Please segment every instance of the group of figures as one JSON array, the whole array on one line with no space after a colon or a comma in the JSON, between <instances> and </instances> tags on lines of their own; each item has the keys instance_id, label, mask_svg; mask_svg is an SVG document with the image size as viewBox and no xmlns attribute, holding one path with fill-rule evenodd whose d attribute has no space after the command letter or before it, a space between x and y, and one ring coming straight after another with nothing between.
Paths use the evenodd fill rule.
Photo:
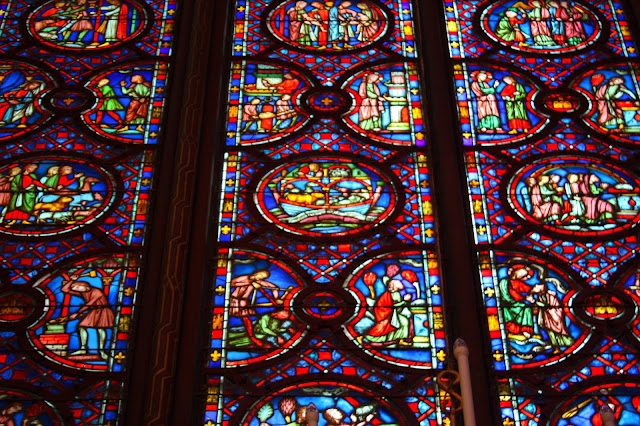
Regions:
<instances>
[{"instance_id":1,"label":"group of figures","mask_svg":"<svg viewBox=\"0 0 640 426\"><path fill-rule=\"evenodd\" d=\"M291 129L302 120L298 111L293 104L293 100L306 85L294 74L281 68L264 64L252 65L247 68L248 75L245 81L243 91L244 97L239 131L243 134L267 134L280 133Z\"/></svg>"},{"instance_id":2,"label":"group of figures","mask_svg":"<svg viewBox=\"0 0 640 426\"><path fill-rule=\"evenodd\" d=\"M291 274L281 266L260 258L248 256L236 255L232 268L232 278L229 285L230 289L229 304L229 327L228 342L239 354L229 354L228 360L232 361L240 359L244 356L243 348L270 348L279 349L289 346L291 342L301 331L300 323L294 320L290 307L289 301L299 289L300 285L292 278Z\"/></svg>"},{"instance_id":3,"label":"group of figures","mask_svg":"<svg viewBox=\"0 0 640 426\"><path fill-rule=\"evenodd\" d=\"M363 310L358 316L358 321L350 327L356 335L356 340L362 345L373 347L379 346L400 348L405 347L420 347L424 348L430 346L427 310L424 287L419 276L423 275L422 265L417 258L408 257L397 261L384 261L376 263L363 274L355 285L358 292L365 296Z\"/></svg>"},{"instance_id":4,"label":"group of figures","mask_svg":"<svg viewBox=\"0 0 640 426\"><path fill-rule=\"evenodd\" d=\"M538 51L580 46L591 39L596 31L595 21L591 13L584 7L572 1L538 0L513 1L499 6L502 11L494 10L500 14L500 19L489 24L491 30L498 40L515 48L523 50L530 49ZM483 15L486 20L487 15Z\"/></svg>"},{"instance_id":5,"label":"group of figures","mask_svg":"<svg viewBox=\"0 0 640 426\"><path fill-rule=\"evenodd\" d=\"M505 134L528 133L534 129L539 121L538 117L530 113L531 109L531 99L533 92L533 88L520 82L515 76L505 73L501 80L495 78L492 72L485 70L475 70L470 74L471 90L475 100L476 122L476 127L480 133Z\"/></svg>"},{"instance_id":6,"label":"group of figures","mask_svg":"<svg viewBox=\"0 0 640 426\"><path fill-rule=\"evenodd\" d=\"M149 70L142 68L130 70L131 75L123 71L113 72L102 76L91 84L89 88L96 92L97 101L97 108L88 114L89 122L99 127L99 131L112 135L123 135L134 134L139 135L145 132L148 123L151 106L152 85L150 81L151 77Z\"/></svg>"},{"instance_id":7,"label":"group of figures","mask_svg":"<svg viewBox=\"0 0 640 426\"><path fill-rule=\"evenodd\" d=\"M589 167L580 164L570 165L558 166L549 166L537 173L531 173L520 176L514 190L517 211L524 209L523 217L528 217L538 223L551 225L557 228L573 231L595 231L616 228L628 223L633 223L637 218L640 206L640 189L637 182L632 178L608 169Z\"/></svg>"},{"instance_id":8,"label":"group of figures","mask_svg":"<svg viewBox=\"0 0 640 426\"><path fill-rule=\"evenodd\" d=\"M389 214L393 206L390 184L375 171L364 165L351 163L350 161L328 159L324 161L304 162L279 168L268 175L261 183L259 193L264 198L257 200L267 217L296 232L309 233L320 235L327 234L344 234L357 231L367 224L378 222Z\"/></svg>"},{"instance_id":9,"label":"group of figures","mask_svg":"<svg viewBox=\"0 0 640 426\"><path fill-rule=\"evenodd\" d=\"M43 160L29 163L11 165L0 177L0 226L8 230L21 225L47 225L60 228L70 224L85 222L104 209L111 191L105 177L95 169L83 163L52 162Z\"/></svg>"},{"instance_id":10,"label":"group of figures","mask_svg":"<svg viewBox=\"0 0 640 426\"><path fill-rule=\"evenodd\" d=\"M31 126L40 120L43 116L38 104L39 97L46 89L50 88L49 78L42 73L35 70L23 68L15 64L4 63L0 67L0 133L10 133L20 129L24 129Z\"/></svg>"},{"instance_id":11,"label":"group of figures","mask_svg":"<svg viewBox=\"0 0 640 426\"><path fill-rule=\"evenodd\" d=\"M576 328L566 315L566 305L563 303L570 291L566 282L550 274L547 268L536 263L529 262L525 259L514 258L510 264L498 266L500 304L502 305L502 322L510 348L511 353L522 360L531 360L538 354L551 352L558 354L574 344L576 340Z\"/></svg>"},{"instance_id":12,"label":"group of figures","mask_svg":"<svg viewBox=\"0 0 640 426\"><path fill-rule=\"evenodd\" d=\"M107 47L130 38L138 33L143 26L145 17L141 7L131 0L101 0L97 1L77 0L56 0L46 4L35 12L31 19L30 29L35 36L44 42L51 43L60 47L82 49L101 47Z\"/></svg>"},{"instance_id":13,"label":"group of figures","mask_svg":"<svg viewBox=\"0 0 640 426\"><path fill-rule=\"evenodd\" d=\"M364 45L376 40L384 30L386 24L385 17L376 6L366 1L357 2L320 0L311 2L303 1L290 2L277 9L272 15L271 29L279 39L297 46L318 50L337 50L350 49Z\"/></svg>"}]
</instances>

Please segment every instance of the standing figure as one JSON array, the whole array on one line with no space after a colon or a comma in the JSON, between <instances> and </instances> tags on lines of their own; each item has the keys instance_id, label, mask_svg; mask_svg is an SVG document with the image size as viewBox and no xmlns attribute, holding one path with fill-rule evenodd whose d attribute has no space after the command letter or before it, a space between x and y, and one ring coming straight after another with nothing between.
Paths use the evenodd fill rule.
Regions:
<instances>
[{"instance_id":1,"label":"standing figure","mask_svg":"<svg viewBox=\"0 0 640 426\"><path fill-rule=\"evenodd\" d=\"M538 0L534 0L530 2L532 9L529 14L531 33L535 44L539 46L552 46L556 44L551 36L551 32L547 24L548 21L551 15L548 9Z\"/></svg>"},{"instance_id":2,"label":"standing figure","mask_svg":"<svg viewBox=\"0 0 640 426\"><path fill-rule=\"evenodd\" d=\"M325 49L329 42L329 17L330 11L326 8L327 6L319 1L311 2L311 6L317 8L309 15L313 18L320 24L318 36L318 49Z\"/></svg>"},{"instance_id":3,"label":"standing figure","mask_svg":"<svg viewBox=\"0 0 640 426\"><path fill-rule=\"evenodd\" d=\"M276 101L276 121L273 128L274 132L279 130L288 128L293 126L297 119L297 112L295 111L291 102L291 94L284 94L281 98Z\"/></svg>"},{"instance_id":4,"label":"standing figure","mask_svg":"<svg viewBox=\"0 0 640 426\"><path fill-rule=\"evenodd\" d=\"M248 335L252 342L258 346L263 346L263 342L254 335L253 325L250 317L258 314L254 306L255 304L256 292L262 289L271 289L272 297L265 293L266 295L274 305L280 305L284 303L279 296L279 287L272 283L266 280L271 274L266 270L259 270L250 275L243 275L233 278L231 282L232 291L230 298L229 315L239 317L246 329Z\"/></svg>"},{"instance_id":5,"label":"standing figure","mask_svg":"<svg viewBox=\"0 0 640 426\"><path fill-rule=\"evenodd\" d=\"M363 42L372 39L377 33L379 29L379 22L380 18L377 12L369 7L366 3L358 3L357 7L361 9L361 13L358 14L358 23L356 31L356 35L358 40Z\"/></svg>"},{"instance_id":6,"label":"standing figure","mask_svg":"<svg viewBox=\"0 0 640 426\"><path fill-rule=\"evenodd\" d=\"M352 27L352 24L357 24L357 13L349 9L351 5L351 1L343 1L338 7L339 30L340 34L345 46L348 46L352 38L354 38L355 34Z\"/></svg>"},{"instance_id":7,"label":"standing figure","mask_svg":"<svg viewBox=\"0 0 640 426\"><path fill-rule=\"evenodd\" d=\"M113 127L106 123L102 123L104 112L110 117L114 119L116 125L121 124L122 119L116 111L124 111L125 107L118 101L117 96L113 88L109 85L110 81L108 78L102 78L97 82L97 87L100 92L101 96L100 95L101 103L96 115L96 122L100 124L101 127Z\"/></svg>"},{"instance_id":8,"label":"standing figure","mask_svg":"<svg viewBox=\"0 0 640 426\"><path fill-rule=\"evenodd\" d=\"M517 9L513 8L509 8L504 13L497 25L495 32L498 37L504 41L518 45L520 44L524 44L528 36L521 30L520 25L526 22L526 17L520 17Z\"/></svg>"},{"instance_id":9,"label":"standing figure","mask_svg":"<svg viewBox=\"0 0 640 426\"><path fill-rule=\"evenodd\" d=\"M244 123L241 131L250 131L253 125L255 124L257 132L261 131L261 121L259 115L258 106L261 102L259 98L254 98L248 103L243 107L242 122Z\"/></svg>"},{"instance_id":10,"label":"standing figure","mask_svg":"<svg viewBox=\"0 0 640 426\"><path fill-rule=\"evenodd\" d=\"M303 9L307 6L307 3L303 1L297 1L295 5L286 12L289 19L289 40L292 42L297 42L300 37L300 32L302 21L298 19L298 10Z\"/></svg>"},{"instance_id":11,"label":"standing figure","mask_svg":"<svg viewBox=\"0 0 640 426\"><path fill-rule=\"evenodd\" d=\"M496 95L496 90L500 82L496 80L492 85L488 82L493 78L490 72L484 71L473 71L470 77L472 81L471 88L476 98L477 104L477 109L478 127L481 132L493 133L492 132L502 133L501 123L498 102Z\"/></svg>"},{"instance_id":12,"label":"standing figure","mask_svg":"<svg viewBox=\"0 0 640 426\"><path fill-rule=\"evenodd\" d=\"M333 49L339 50L343 49L339 45L341 39L340 30L339 10L337 5L332 1L327 1L326 4L329 8L328 23L328 41L331 45Z\"/></svg>"},{"instance_id":13,"label":"standing figure","mask_svg":"<svg viewBox=\"0 0 640 426\"><path fill-rule=\"evenodd\" d=\"M549 290L546 283L542 282L534 285L531 290L531 294L537 297L535 304L538 308L538 324L549 336L550 343L559 351L559 347L567 347L574 343L574 339L570 334L565 323L565 315L560 301L557 296L556 292Z\"/></svg>"},{"instance_id":14,"label":"standing figure","mask_svg":"<svg viewBox=\"0 0 640 426\"><path fill-rule=\"evenodd\" d=\"M146 123L149 107L151 91L151 87L149 83L145 81L143 75L135 75L131 77L131 84L128 88L125 81L121 81L121 92L125 95L131 96L131 100L125 115L125 121L127 125L137 125L136 130L140 132L144 132L142 125ZM122 127L121 131L127 129Z\"/></svg>"},{"instance_id":15,"label":"standing figure","mask_svg":"<svg viewBox=\"0 0 640 426\"><path fill-rule=\"evenodd\" d=\"M552 0L547 2L547 7L550 15L548 25L552 33L552 37L556 44L561 46L565 45L566 41L565 34L565 19L563 15L563 9L558 1Z\"/></svg>"},{"instance_id":16,"label":"standing figure","mask_svg":"<svg viewBox=\"0 0 640 426\"><path fill-rule=\"evenodd\" d=\"M17 122L19 122L18 127L25 127L30 117L34 115L35 111L35 103L37 95L43 91L45 87L44 82L37 80L29 80L27 77L27 81L14 90L5 93L3 96L6 101L9 104L3 115L0 126Z\"/></svg>"},{"instance_id":17,"label":"standing figure","mask_svg":"<svg viewBox=\"0 0 640 426\"><path fill-rule=\"evenodd\" d=\"M533 205L534 210L533 217L541 222L551 222L560 219L562 211L563 203L556 200L557 193L550 182L550 176L546 175L540 175L537 177L536 184L532 190L531 200Z\"/></svg>"},{"instance_id":18,"label":"standing figure","mask_svg":"<svg viewBox=\"0 0 640 426\"><path fill-rule=\"evenodd\" d=\"M387 289L374 304L373 311L376 322L364 337L369 341L373 343L387 343L397 341L399 345L411 345L412 343L408 341L411 337L410 332L411 328L410 319L401 313L407 304L412 298L410 294L401 295L400 291L404 289L404 285L398 280L390 280L387 285Z\"/></svg>"},{"instance_id":19,"label":"standing figure","mask_svg":"<svg viewBox=\"0 0 640 426\"><path fill-rule=\"evenodd\" d=\"M10 190L12 195L7 208L7 212L4 219L9 222L5 226L9 226L21 220L23 224L28 224L34 209L37 196L37 188L41 188L46 191L50 189L40 182L34 172L38 169L38 164L27 164L24 168L22 174L16 175L11 182Z\"/></svg>"},{"instance_id":20,"label":"standing figure","mask_svg":"<svg viewBox=\"0 0 640 426\"><path fill-rule=\"evenodd\" d=\"M60 177L60 166L52 166L47 170L46 175L41 178L40 182L47 187L52 191L54 191L58 188ZM39 193L36 199L37 202L42 201L44 193ZM51 201L55 201L57 198L56 194L52 197L56 197Z\"/></svg>"},{"instance_id":21,"label":"standing figure","mask_svg":"<svg viewBox=\"0 0 640 426\"><path fill-rule=\"evenodd\" d=\"M366 73L361 82L358 93L362 99L359 111L359 120L358 125L361 129L366 130L378 131L382 130L382 113L385 109L384 105L384 101L377 83L381 80L381 76L376 73Z\"/></svg>"},{"instance_id":22,"label":"standing figure","mask_svg":"<svg viewBox=\"0 0 640 426\"><path fill-rule=\"evenodd\" d=\"M575 46L584 42L587 38L586 32L582 21L585 15L578 9L574 6L565 1L560 2L561 9L560 10L560 15L564 22L565 32L567 43L571 46Z\"/></svg>"},{"instance_id":23,"label":"standing figure","mask_svg":"<svg viewBox=\"0 0 640 426\"><path fill-rule=\"evenodd\" d=\"M130 24L130 20L128 17L128 7L120 0L107 0L108 6L104 6L100 8L102 15L106 17L106 18L98 28L97 32L104 34L106 44L123 40L128 36L128 29Z\"/></svg>"},{"instance_id":24,"label":"standing figure","mask_svg":"<svg viewBox=\"0 0 640 426\"><path fill-rule=\"evenodd\" d=\"M516 264L508 267L507 277L499 280L499 288L501 297L503 304L503 315L506 330L512 335L519 336L529 339L532 335L534 330L533 305L534 300L530 294L531 286L525 282L533 277L533 272L529 267L523 264Z\"/></svg>"},{"instance_id":25,"label":"standing figure","mask_svg":"<svg viewBox=\"0 0 640 426\"><path fill-rule=\"evenodd\" d=\"M78 281L79 275L71 275L68 281L64 281L61 292L82 298L85 304L68 318L72 320L83 317L78 324L78 329L80 344L80 349L70 354L71 356L82 355L86 355L88 351L87 345L89 334L88 329L95 329L98 337L98 354L103 360L107 360L109 355L105 352L107 341L107 329L114 328L115 316L109 305L107 297L102 290L91 286L88 282L82 281Z\"/></svg>"},{"instance_id":26,"label":"standing figure","mask_svg":"<svg viewBox=\"0 0 640 426\"><path fill-rule=\"evenodd\" d=\"M503 81L506 85L500 94L505 102L509 128L513 130L523 130L526 132L532 127L526 108L525 102L527 98L527 95L523 86L512 76L508 75L503 78Z\"/></svg>"},{"instance_id":27,"label":"standing figure","mask_svg":"<svg viewBox=\"0 0 640 426\"><path fill-rule=\"evenodd\" d=\"M626 125L623 110L617 104L617 100L626 94L633 99L637 99L636 95L627 88L624 84L624 78L616 76L612 78L607 82L598 88L594 87L598 113L599 113L597 121L600 126L604 128L612 128L623 129Z\"/></svg>"}]
</instances>

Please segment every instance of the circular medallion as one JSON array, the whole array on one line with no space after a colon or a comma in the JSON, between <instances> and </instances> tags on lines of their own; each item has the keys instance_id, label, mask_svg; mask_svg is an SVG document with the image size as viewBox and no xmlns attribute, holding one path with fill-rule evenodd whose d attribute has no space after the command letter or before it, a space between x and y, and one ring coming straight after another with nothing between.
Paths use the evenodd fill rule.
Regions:
<instances>
[{"instance_id":1,"label":"circular medallion","mask_svg":"<svg viewBox=\"0 0 640 426\"><path fill-rule=\"evenodd\" d=\"M72 113L81 111L93 102L93 98L92 94L84 89L77 90L55 89L48 94L48 100L52 108L58 110L63 113Z\"/></svg>"},{"instance_id":2,"label":"circular medallion","mask_svg":"<svg viewBox=\"0 0 640 426\"><path fill-rule=\"evenodd\" d=\"M317 92L309 96L308 103L310 107L321 113L334 112L342 110L345 106L345 101L343 97L338 93L331 91L322 90L324 91Z\"/></svg>"},{"instance_id":3,"label":"circular medallion","mask_svg":"<svg viewBox=\"0 0 640 426\"><path fill-rule=\"evenodd\" d=\"M636 176L617 166L605 163L597 159L568 156L546 158L533 162L520 169L511 180L506 188L511 206L522 219L563 234L585 236L596 236L613 233L634 227L640 219L640 182Z\"/></svg>"},{"instance_id":4,"label":"circular medallion","mask_svg":"<svg viewBox=\"0 0 640 426\"><path fill-rule=\"evenodd\" d=\"M343 87L352 97L352 108L344 117L346 124L362 135L377 141L397 145L422 144L424 137L424 127L419 85L415 66L407 64L397 64L378 67L359 73L347 80Z\"/></svg>"},{"instance_id":5,"label":"circular medallion","mask_svg":"<svg viewBox=\"0 0 640 426\"><path fill-rule=\"evenodd\" d=\"M292 300L304 285L294 272L286 265L275 259L260 253L234 250L230 257L227 267L230 274L225 287L220 287L219 294L223 299L230 300L229 307L224 314L214 313L213 323L220 323L220 328L214 328L214 333L221 329L224 318L226 353L223 367L239 366L256 363L273 358L291 349L303 336L305 329L301 322L297 320L292 311Z\"/></svg>"},{"instance_id":6,"label":"circular medallion","mask_svg":"<svg viewBox=\"0 0 640 426\"><path fill-rule=\"evenodd\" d=\"M580 102L578 98L574 95L569 93L553 93L548 95L543 99L543 103L547 110L558 113L571 113L577 110L580 106Z\"/></svg>"},{"instance_id":7,"label":"circular medallion","mask_svg":"<svg viewBox=\"0 0 640 426\"><path fill-rule=\"evenodd\" d=\"M0 61L0 140L16 137L34 129L45 121L49 115L42 107L42 96L55 86L52 77L29 64L10 61Z\"/></svg>"},{"instance_id":8,"label":"circular medallion","mask_svg":"<svg viewBox=\"0 0 640 426\"><path fill-rule=\"evenodd\" d=\"M586 301L585 310L590 317L600 320L611 320L619 318L624 314L624 307L622 302L618 297L611 295L601 294L599 295L590 296Z\"/></svg>"},{"instance_id":9,"label":"circular medallion","mask_svg":"<svg viewBox=\"0 0 640 426\"><path fill-rule=\"evenodd\" d=\"M331 319L339 316L343 314L344 308L341 301L333 294L325 291L314 294L306 299L304 304L305 308L304 309L307 314L319 319Z\"/></svg>"},{"instance_id":10,"label":"circular medallion","mask_svg":"<svg viewBox=\"0 0 640 426\"><path fill-rule=\"evenodd\" d=\"M489 261L496 272L495 277L483 279L483 288L484 302L488 312L488 325L492 331L491 346L496 355L493 362L496 370L536 367L549 365L560 361L578 351L590 334L590 330L577 320L571 306L575 306L575 298L579 293L571 279L564 273L550 263L527 254L494 252Z\"/></svg>"},{"instance_id":11,"label":"circular medallion","mask_svg":"<svg viewBox=\"0 0 640 426\"><path fill-rule=\"evenodd\" d=\"M311 87L311 83L302 75L290 69L266 63L239 62L234 64L229 99L227 145L255 145L278 140L302 128L309 120L308 114L304 113L300 108L302 95ZM317 104L324 106L320 97Z\"/></svg>"},{"instance_id":12,"label":"circular medallion","mask_svg":"<svg viewBox=\"0 0 640 426\"><path fill-rule=\"evenodd\" d=\"M482 12L480 19L481 27L485 34L494 41L508 48L522 52L554 54L570 53L584 49L593 44L602 35L602 25L596 15L585 5L577 1L535 1L525 2L517 0L501 0L493 3Z\"/></svg>"},{"instance_id":13,"label":"circular medallion","mask_svg":"<svg viewBox=\"0 0 640 426\"><path fill-rule=\"evenodd\" d=\"M365 47L380 39L387 32L388 20L385 12L374 3L366 0L355 2L294 1L289 0L274 9L267 20L267 26L270 32L279 40L294 47L319 53L324 52L341 52Z\"/></svg>"},{"instance_id":14,"label":"circular medallion","mask_svg":"<svg viewBox=\"0 0 640 426\"><path fill-rule=\"evenodd\" d=\"M8 293L0 295L0 322L17 322L23 320L34 312L35 301L31 298L25 295L16 293Z\"/></svg>"},{"instance_id":15,"label":"circular medallion","mask_svg":"<svg viewBox=\"0 0 640 426\"><path fill-rule=\"evenodd\" d=\"M127 143L152 143L158 136L162 107L162 103L153 102L161 98L164 87L164 70L148 64L139 64L116 70L111 70L100 74L86 84L86 88L94 94L96 101L92 108L82 115L83 120L89 129L103 137Z\"/></svg>"},{"instance_id":16,"label":"circular medallion","mask_svg":"<svg viewBox=\"0 0 640 426\"><path fill-rule=\"evenodd\" d=\"M351 158L330 157L284 164L268 172L259 183L254 200L260 213L268 220L284 230L300 235L319 237L330 235L334 237L355 234L384 222L396 208L396 191L391 180L373 166L355 161Z\"/></svg>"},{"instance_id":17,"label":"circular medallion","mask_svg":"<svg viewBox=\"0 0 640 426\"><path fill-rule=\"evenodd\" d=\"M392 364L433 369L438 364L438 360L427 355L438 351L444 344L444 336L442 332L442 303L438 281L438 272L434 254L414 252L406 252L381 257L367 262L356 270L348 280L345 286L356 298L358 302L355 315L345 328L347 333L365 352Z\"/></svg>"},{"instance_id":18,"label":"circular medallion","mask_svg":"<svg viewBox=\"0 0 640 426\"><path fill-rule=\"evenodd\" d=\"M640 76L639 72L640 68L638 64L620 63L591 70L579 77L573 84L573 88L583 94L589 99L590 103L587 113L583 116L585 122L588 126L602 134L615 139L636 144L640 143Z\"/></svg>"},{"instance_id":19,"label":"circular medallion","mask_svg":"<svg viewBox=\"0 0 640 426\"><path fill-rule=\"evenodd\" d=\"M90 164L84 160L74 158L50 156L51 157L34 157L0 167L0 187L4 188L0 196L0 204L2 208L0 215L0 233L33 237L59 235L76 229L94 221L108 210L115 200L114 181L110 174L99 166Z\"/></svg>"},{"instance_id":20,"label":"circular medallion","mask_svg":"<svg viewBox=\"0 0 640 426\"><path fill-rule=\"evenodd\" d=\"M344 425L348 424L361 425L367 424L376 425L403 425L407 424L394 406L385 399L354 385L326 380L316 380L308 383L301 383L284 387L275 394L264 398L254 405L244 417L241 424L250 426L296 424L306 424L307 412L317 412L320 418L326 421L318 424L335 425Z\"/></svg>"},{"instance_id":21,"label":"circular medallion","mask_svg":"<svg viewBox=\"0 0 640 426\"><path fill-rule=\"evenodd\" d=\"M548 118L534 107L540 90L538 85L526 76L505 68L483 64L463 64L464 79L460 78L456 80L456 95L460 112L463 141L464 145L499 145L523 141L532 137L539 133L549 122Z\"/></svg>"},{"instance_id":22,"label":"circular medallion","mask_svg":"<svg viewBox=\"0 0 640 426\"><path fill-rule=\"evenodd\" d=\"M111 255L84 260L70 267L47 276L37 282L35 288L44 295L47 301L43 314L27 331L29 339L34 347L47 358L62 365L87 371L123 371L127 366L128 347L130 342L129 329L132 319L136 290L138 258L130 255Z\"/></svg>"},{"instance_id":23,"label":"circular medallion","mask_svg":"<svg viewBox=\"0 0 640 426\"><path fill-rule=\"evenodd\" d=\"M36 425L51 426L64 424L65 422L59 414L53 407L50 402L44 400L39 396L22 391L2 388L0 388L0 417L4 425Z\"/></svg>"},{"instance_id":24,"label":"circular medallion","mask_svg":"<svg viewBox=\"0 0 640 426\"><path fill-rule=\"evenodd\" d=\"M141 33L144 28L147 17L144 8L137 2L133 0L99 0L95 1L79 0L74 2L51 0L36 9L28 18L28 30L37 40L48 46L70 50L85 51L91 49L100 49L112 47L135 37Z\"/></svg>"}]
</instances>

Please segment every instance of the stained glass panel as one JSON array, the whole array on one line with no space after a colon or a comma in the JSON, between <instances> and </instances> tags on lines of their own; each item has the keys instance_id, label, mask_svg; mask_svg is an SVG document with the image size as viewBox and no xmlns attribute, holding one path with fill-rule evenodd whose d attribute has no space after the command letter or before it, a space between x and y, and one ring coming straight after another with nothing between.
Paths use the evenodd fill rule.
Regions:
<instances>
[{"instance_id":1,"label":"stained glass panel","mask_svg":"<svg viewBox=\"0 0 640 426\"><path fill-rule=\"evenodd\" d=\"M353 2L239 1L235 2L235 21L228 86L227 124L221 177L217 240L212 290L211 335L207 363L207 399L204 423L212 425L304 423L308 412L317 411L322 424L403 424L442 425L451 421L452 405L448 381L437 376L449 364L441 272L437 253L429 167L430 157L416 41L414 2L394 0Z\"/></svg>"},{"instance_id":2,"label":"stained glass panel","mask_svg":"<svg viewBox=\"0 0 640 426\"><path fill-rule=\"evenodd\" d=\"M0 0L0 130L0 242L2 289L0 293L0 416L5 424L121 424L129 385L127 381L144 274L143 247L148 231L156 162L156 148L161 139L176 6L174 0L92 0L52 1Z\"/></svg>"},{"instance_id":3,"label":"stained glass panel","mask_svg":"<svg viewBox=\"0 0 640 426\"><path fill-rule=\"evenodd\" d=\"M484 302L485 340L492 357L488 362L495 385L494 403L504 425L601 425L600 408L609 403L621 424L634 423L634 379L638 349L634 335L638 312L635 280L637 243L638 192L636 134L638 103L637 54L622 2L614 0L591 1L493 1L447 0L443 1L459 116L458 143L463 152L480 286L478 294Z\"/></svg>"}]
</instances>

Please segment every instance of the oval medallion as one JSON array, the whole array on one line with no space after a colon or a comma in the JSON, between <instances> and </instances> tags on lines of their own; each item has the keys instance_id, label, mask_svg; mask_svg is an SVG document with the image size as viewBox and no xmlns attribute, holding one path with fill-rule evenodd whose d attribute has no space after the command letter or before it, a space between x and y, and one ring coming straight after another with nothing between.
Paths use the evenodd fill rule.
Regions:
<instances>
[{"instance_id":1,"label":"oval medallion","mask_svg":"<svg viewBox=\"0 0 640 426\"><path fill-rule=\"evenodd\" d=\"M388 22L386 14L374 3L365 0L357 2L338 1L334 2L314 1L286 1L271 12L267 21L270 32L279 40L292 46L317 52L338 52L365 47L377 41L387 30Z\"/></svg>"},{"instance_id":2,"label":"oval medallion","mask_svg":"<svg viewBox=\"0 0 640 426\"><path fill-rule=\"evenodd\" d=\"M554 54L566 53L581 50L593 44L600 36L602 32L602 25L594 13L585 5L576 1L547 1L537 0L526 2L515 0L503 0L494 3L483 12L480 19L482 30L493 40L511 49L523 52Z\"/></svg>"},{"instance_id":3,"label":"oval medallion","mask_svg":"<svg viewBox=\"0 0 640 426\"><path fill-rule=\"evenodd\" d=\"M49 75L29 64L10 61L0 61L0 140L16 137L32 130L47 119L49 114L42 109L41 102L43 95L55 86L53 80Z\"/></svg>"},{"instance_id":4,"label":"oval medallion","mask_svg":"<svg viewBox=\"0 0 640 426\"><path fill-rule=\"evenodd\" d=\"M241 424L251 426L278 425L293 424L306 425L307 412L312 411L317 412L320 419L320 425L362 425L366 424L377 425L403 425L407 424L394 407L384 398L373 394L357 386L345 383L319 380L307 383L301 383L285 387L278 391L275 395L267 396L253 406L245 416Z\"/></svg>"},{"instance_id":5,"label":"oval medallion","mask_svg":"<svg viewBox=\"0 0 640 426\"><path fill-rule=\"evenodd\" d=\"M44 294L48 302L40 319L28 329L28 336L34 347L46 357L60 364L82 370L103 371L123 371L128 365L127 359L136 290L139 258L132 255L112 255L86 260L50 275L36 283L36 289Z\"/></svg>"},{"instance_id":6,"label":"oval medallion","mask_svg":"<svg viewBox=\"0 0 640 426\"><path fill-rule=\"evenodd\" d=\"M292 311L292 300L304 285L297 276L289 267L275 259L260 253L235 250L230 255L227 264L227 282L216 291L216 306L229 306L219 311L214 308L213 319L213 328L214 342L222 342L222 331L224 326L225 348L211 348L226 352L224 360L214 359L211 367L221 366L226 367L247 365L273 358L289 350L302 338L305 328Z\"/></svg>"},{"instance_id":7,"label":"oval medallion","mask_svg":"<svg viewBox=\"0 0 640 426\"><path fill-rule=\"evenodd\" d=\"M284 164L272 170L260 181L255 197L255 202L261 214L271 222L283 229L296 234L310 236L345 236L363 231L384 221L392 213L396 206L396 196L394 186L389 178L368 164L359 163L349 158L319 158L312 161L302 161L291 164Z\"/></svg>"},{"instance_id":8,"label":"oval medallion","mask_svg":"<svg viewBox=\"0 0 640 426\"><path fill-rule=\"evenodd\" d=\"M0 205L2 209L0 216L0 233L33 237L55 235L71 231L98 218L111 206L115 198L114 181L108 172L83 160L72 158L51 156L29 158L0 168Z\"/></svg>"},{"instance_id":9,"label":"oval medallion","mask_svg":"<svg viewBox=\"0 0 640 426\"><path fill-rule=\"evenodd\" d=\"M141 33L144 28L146 17L144 9L139 3L133 0L100 0L96 1L78 0L74 2L51 0L35 10L28 18L28 28L30 33L42 43L49 46L71 50L81 50L109 48L131 39Z\"/></svg>"},{"instance_id":10,"label":"oval medallion","mask_svg":"<svg viewBox=\"0 0 640 426\"><path fill-rule=\"evenodd\" d=\"M444 348L442 301L440 293L437 262L434 253L405 252L374 259L357 269L345 286L357 299L356 316L346 326L347 333L365 352L392 364L426 368L433 368L440 363L433 354Z\"/></svg>"},{"instance_id":11,"label":"oval medallion","mask_svg":"<svg viewBox=\"0 0 640 426\"><path fill-rule=\"evenodd\" d=\"M570 235L601 235L623 230L635 226L639 220L640 206L640 183L637 177L619 167L601 162L596 159L565 156L566 157L546 158L532 163L519 170L511 180L507 188L510 204L520 217L527 221L541 225L548 229Z\"/></svg>"},{"instance_id":12,"label":"oval medallion","mask_svg":"<svg viewBox=\"0 0 640 426\"><path fill-rule=\"evenodd\" d=\"M588 71L577 79L573 84L573 88L582 93L590 100L589 110L583 117L587 125L600 133L619 140L639 144L640 140L640 85L639 64L621 63Z\"/></svg>"}]
</instances>

